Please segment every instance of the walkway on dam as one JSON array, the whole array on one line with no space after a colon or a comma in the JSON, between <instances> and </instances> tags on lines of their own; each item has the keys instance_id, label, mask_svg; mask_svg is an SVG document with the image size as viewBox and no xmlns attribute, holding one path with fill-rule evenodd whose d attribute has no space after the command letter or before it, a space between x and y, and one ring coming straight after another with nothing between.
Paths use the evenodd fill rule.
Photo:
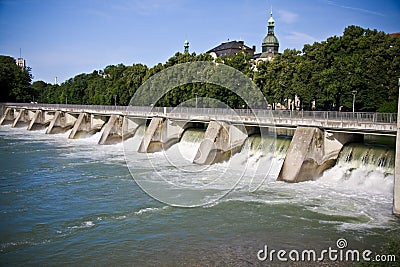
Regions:
<instances>
[{"instance_id":1,"label":"walkway on dam","mask_svg":"<svg viewBox=\"0 0 400 267\"><path fill-rule=\"evenodd\" d=\"M359 133L366 133L395 136L397 131L397 113L391 113L349 112L325 111L307 111L240 109L206 108L168 107L132 106L115 106L93 105L49 104L17 103L5 103L4 105L10 108L49 111L59 111L71 113L89 113L101 115L117 115L141 118L162 117L176 120L205 122L214 121L223 121L235 124L243 124L247 126L271 126L293 128L300 126L310 126L322 128L326 130Z\"/></svg>"}]
</instances>

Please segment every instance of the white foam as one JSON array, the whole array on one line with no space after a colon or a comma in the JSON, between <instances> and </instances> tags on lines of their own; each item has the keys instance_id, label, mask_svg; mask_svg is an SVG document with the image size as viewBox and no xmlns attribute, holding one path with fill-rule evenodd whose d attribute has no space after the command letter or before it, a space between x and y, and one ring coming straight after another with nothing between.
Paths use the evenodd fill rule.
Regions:
<instances>
[{"instance_id":1,"label":"white foam","mask_svg":"<svg viewBox=\"0 0 400 267\"><path fill-rule=\"evenodd\" d=\"M68 227L70 229L79 229L90 228L96 225L91 221L86 221L81 224L76 226Z\"/></svg>"},{"instance_id":2,"label":"white foam","mask_svg":"<svg viewBox=\"0 0 400 267\"><path fill-rule=\"evenodd\" d=\"M144 213L155 211L159 210L159 208L155 208L147 207L149 208L140 209L139 211L135 212L136 215L140 215Z\"/></svg>"},{"instance_id":3,"label":"white foam","mask_svg":"<svg viewBox=\"0 0 400 267\"><path fill-rule=\"evenodd\" d=\"M324 172L323 176L317 180L318 183L331 186L332 187L339 192L351 192L356 194L363 193L376 194L389 196L393 194L394 175L385 173L384 171L379 169L373 170L362 166L357 169L353 169L348 165L345 164L340 166L336 166Z\"/></svg>"}]
</instances>

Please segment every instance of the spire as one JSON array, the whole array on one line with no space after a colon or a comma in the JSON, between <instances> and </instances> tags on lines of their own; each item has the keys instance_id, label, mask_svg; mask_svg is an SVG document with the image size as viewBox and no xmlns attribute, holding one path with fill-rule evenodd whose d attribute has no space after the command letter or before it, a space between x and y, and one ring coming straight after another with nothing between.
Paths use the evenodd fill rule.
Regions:
<instances>
[{"instance_id":1,"label":"spire","mask_svg":"<svg viewBox=\"0 0 400 267\"><path fill-rule=\"evenodd\" d=\"M274 26L274 22L275 22L272 16L272 7L271 5L270 19L269 17L268 24L270 26Z\"/></svg>"},{"instance_id":2,"label":"spire","mask_svg":"<svg viewBox=\"0 0 400 267\"><path fill-rule=\"evenodd\" d=\"M272 9L271 5L270 16L268 20L268 28L267 35L264 39L262 45L262 53L261 58L267 58L272 59L275 54L278 54L279 46L279 42L275 35L274 31L275 25L275 21L273 17Z\"/></svg>"}]
</instances>

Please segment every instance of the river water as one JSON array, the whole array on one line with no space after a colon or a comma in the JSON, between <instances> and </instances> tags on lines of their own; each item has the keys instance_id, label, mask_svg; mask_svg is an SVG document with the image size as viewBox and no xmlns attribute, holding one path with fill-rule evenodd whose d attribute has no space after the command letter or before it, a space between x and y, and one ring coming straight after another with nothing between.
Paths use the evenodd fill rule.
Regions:
<instances>
[{"instance_id":1,"label":"river water","mask_svg":"<svg viewBox=\"0 0 400 267\"><path fill-rule=\"evenodd\" d=\"M283 159L285 151L290 141L280 140L281 156L277 157L270 176L255 190L250 190L244 179L223 197L214 199L205 205L191 208L175 207L156 200L144 192L137 184L154 176L154 166L148 162L160 162L156 167L158 172L172 179L178 179L174 170L163 161L166 153L157 153L150 156L127 150L130 173L125 160L123 144L105 146L97 145L100 133L85 139L67 140L68 134L46 135L43 130L29 132L24 129L1 126L0 131L0 265L24 266L29 265L46 265L153 266L248 266L268 264L258 260L256 253L266 245L271 249L313 249L318 251L331 247L336 247L336 241L341 238L346 239L349 248L379 252L392 237L399 237L400 221L392 215L393 181L392 166L371 160L349 159L348 149L343 152L336 166L324 173L323 177L315 181L293 184L274 181ZM183 168L191 168L190 160L202 134L194 131L186 133L181 143L170 148L168 157ZM234 165L217 164L203 172L196 172L181 178L180 182L197 183L216 173L223 173L223 177L228 177L242 168L243 152L234 156ZM253 144L260 141L248 139L246 159L256 163L269 158L256 151ZM140 133L130 141L132 147L138 146L140 138ZM219 188L226 180L219 181L213 192L222 192L226 188ZM189 193L194 196L202 193L201 186ZM173 195L168 201L179 199L179 195ZM175 158L174 152L184 156ZM187 162L182 162L182 158L188 158Z\"/></svg>"}]
</instances>

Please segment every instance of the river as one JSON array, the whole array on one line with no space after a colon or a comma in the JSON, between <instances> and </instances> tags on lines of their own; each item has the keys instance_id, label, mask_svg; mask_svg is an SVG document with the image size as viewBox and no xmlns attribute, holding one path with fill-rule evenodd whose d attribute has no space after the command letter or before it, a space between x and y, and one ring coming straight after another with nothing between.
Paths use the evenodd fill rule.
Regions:
<instances>
[{"instance_id":1,"label":"river","mask_svg":"<svg viewBox=\"0 0 400 267\"><path fill-rule=\"evenodd\" d=\"M377 252L393 237L399 238L400 221L392 215L393 183L393 164L365 157L361 151L358 157L349 158L349 147L343 150L336 166L329 170L318 180L294 184L274 181L290 140L280 139L278 146L280 153L276 157L272 172L255 190L249 190L250 186L246 181L246 175L238 182L220 179L212 189L219 197L209 194L210 201L198 207L175 207L163 202L182 200L178 195L158 196L169 201L160 202L144 192L138 184L154 177L154 167L150 163L159 162L156 167L158 173L184 183L198 185L188 194L198 201L204 197L202 186L207 178L219 173L227 179L243 168L242 164L255 164L261 160L271 160L267 153L259 152L255 147L257 137L248 140L243 151L233 157L234 164L216 164L202 172L194 172L182 177L165 162L165 156L181 168L191 168L191 159L202 135L199 131L188 131L181 142L173 146L168 152L149 155L133 152L140 139L140 131L130 140L132 151L128 151L122 144L105 146L97 145L100 133L88 138L69 140L67 134L46 135L44 130L30 131L3 125L0 129L0 213L0 265L25 266L51 265L148 266L250 266L267 264L258 260L257 253L267 245L270 249L298 250L313 249L318 251L335 246L338 239L346 239L349 248ZM379 148L372 148L374 155L388 154ZM162 188L160 192L172 194L168 189ZM362 151L372 149L363 147Z\"/></svg>"}]
</instances>

